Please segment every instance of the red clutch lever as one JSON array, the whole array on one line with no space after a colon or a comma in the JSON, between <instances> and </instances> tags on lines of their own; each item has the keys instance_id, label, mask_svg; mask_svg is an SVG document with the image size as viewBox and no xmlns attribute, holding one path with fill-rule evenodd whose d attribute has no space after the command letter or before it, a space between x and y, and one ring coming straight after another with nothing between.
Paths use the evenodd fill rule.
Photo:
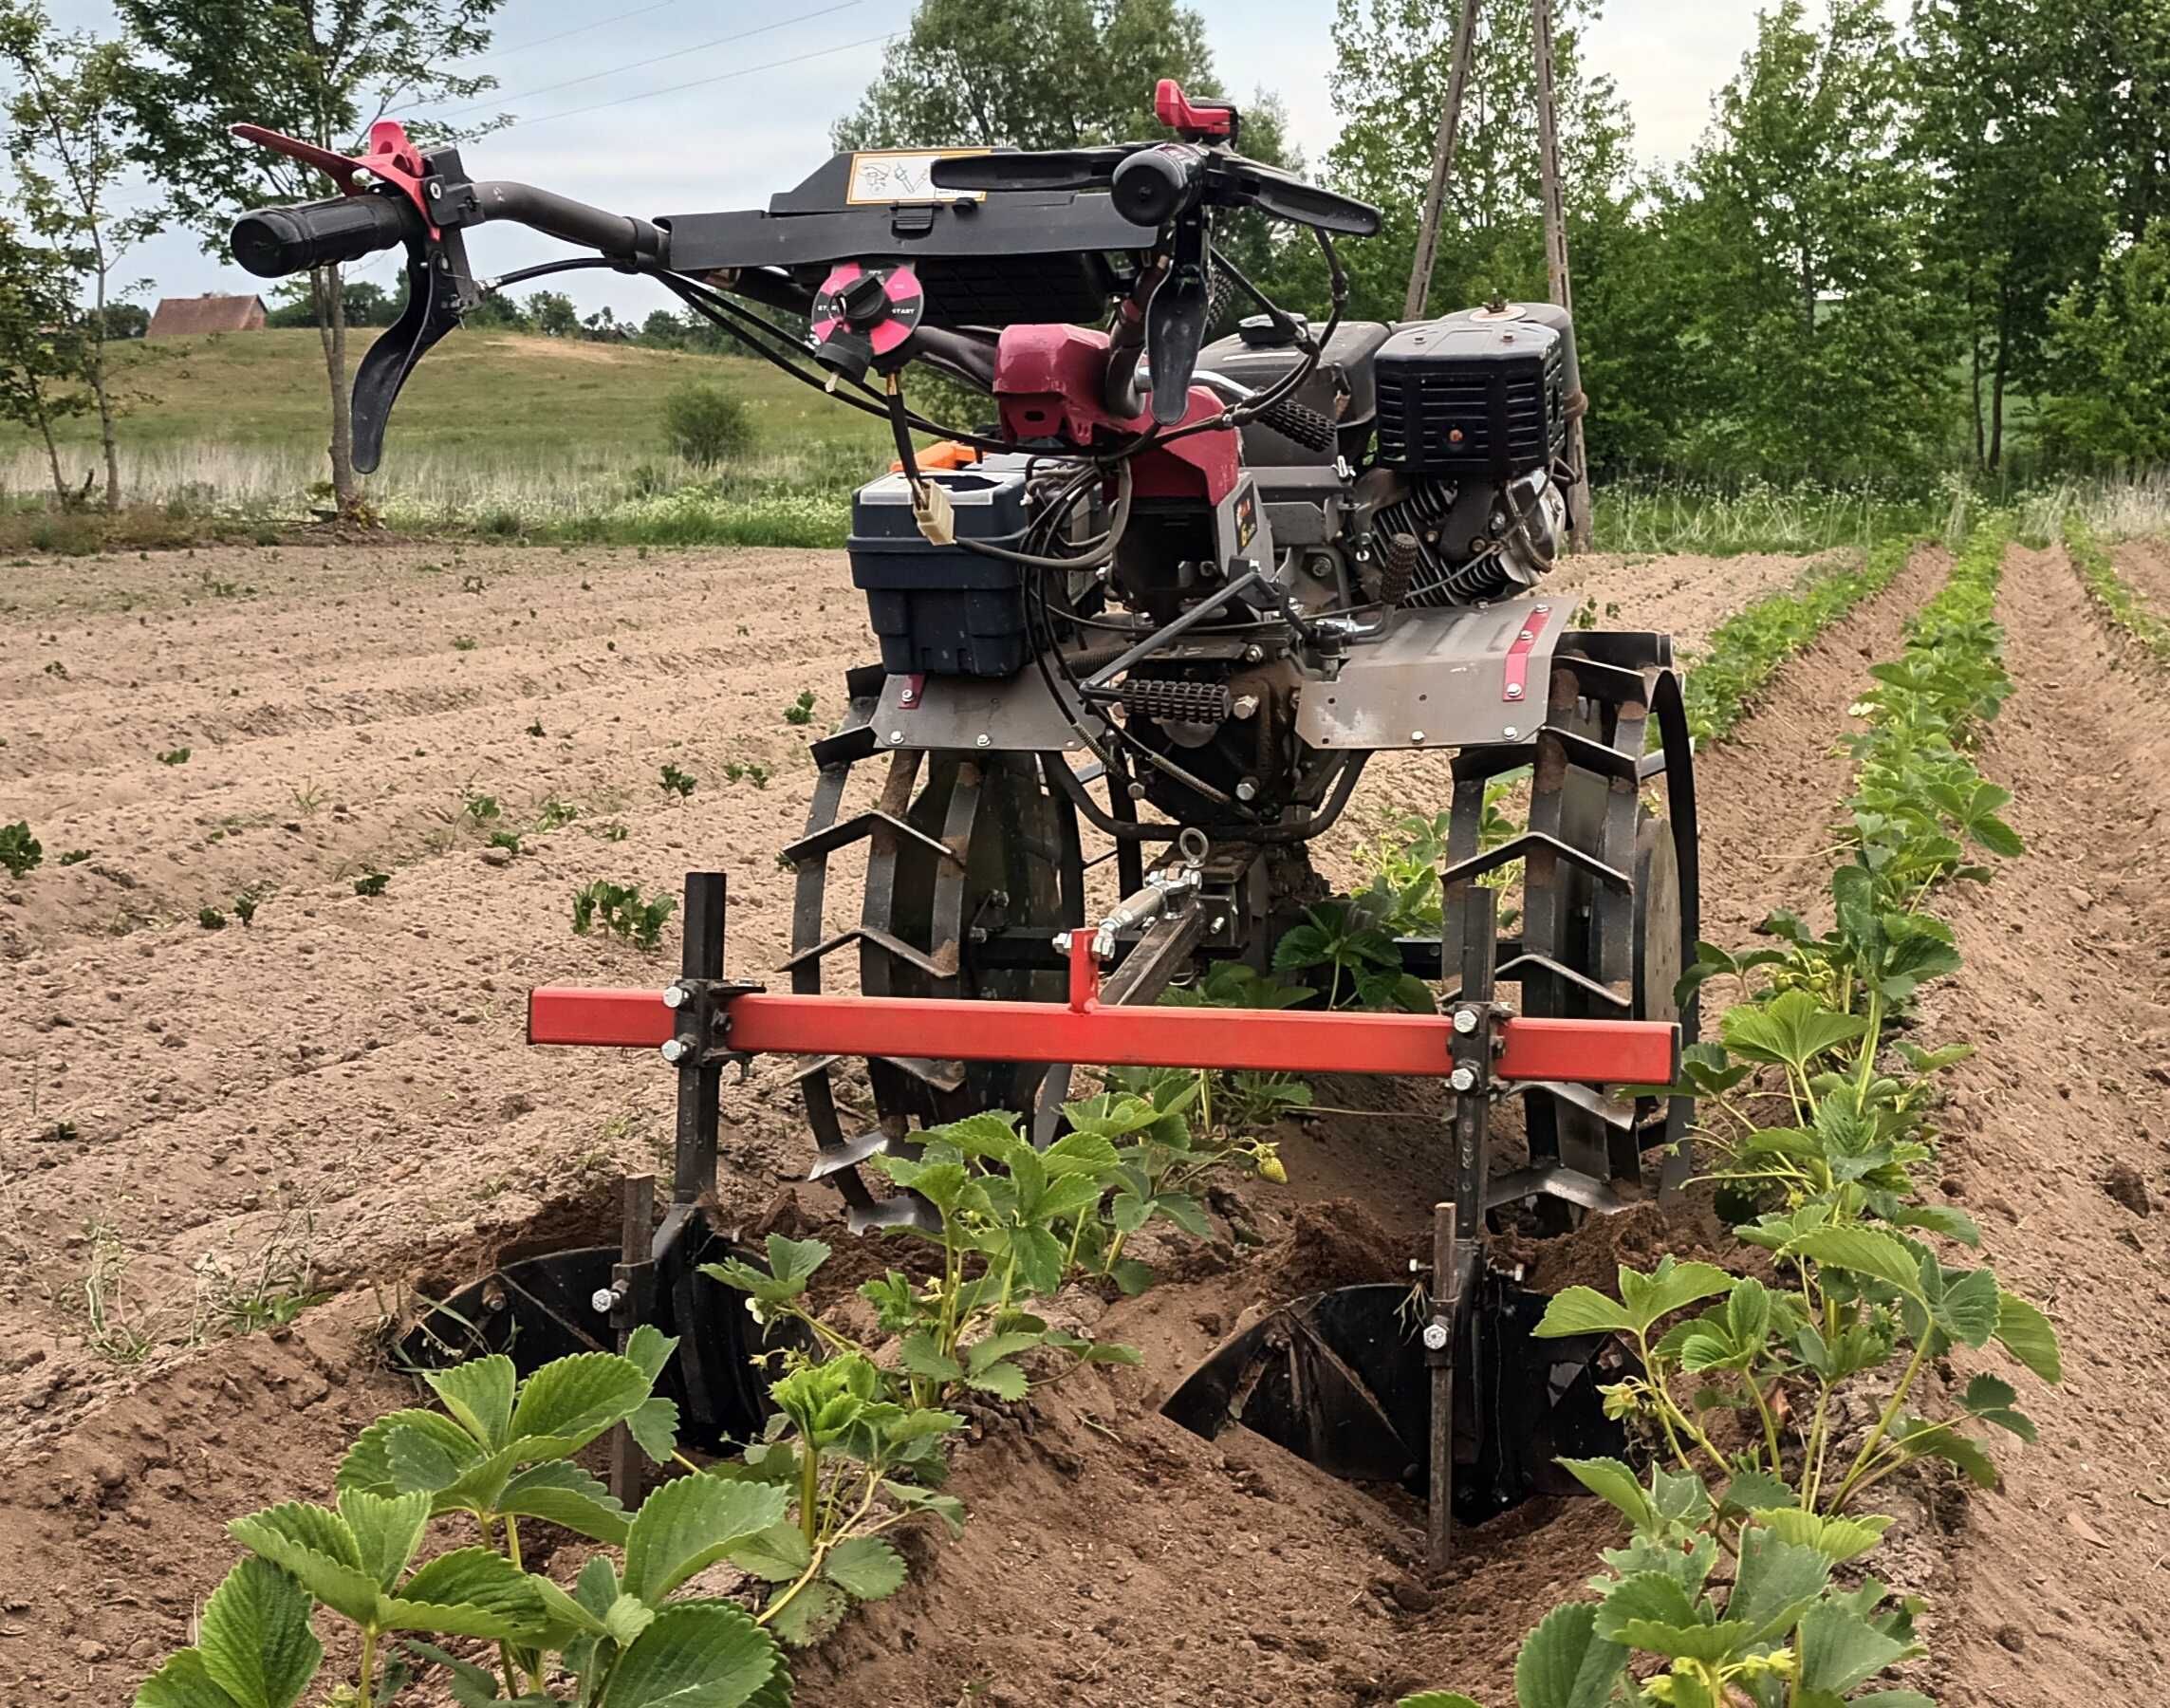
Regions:
<instances>
[{"instance_id":1,"label":"red clutch lever","mask_svg":"<svg viewBox=\"0 0 2170 1708\"><path fill-rule=\"evenodd\" d=\"M330 176L343 195L364 195L366 187L356 182L356 173L366 172L377 179L396 186L413 202L427 223L433 241L440 236L422 188L424 169L421 156L399 121L387 119L375 121L369 131L369 152L360 157L343 155L253 123L232 124L232 135L314 166Z\"/></svg>"},{"instance_id":2,"label":"red clutch lever","mask_svg":"<svg viewBox=\"0 0 2170 1708\"><path fill-rule=\"evenodd\" d=\"M1186 97L1178 80L1161 78L1156 85L1155 112L1159 121L1192 142L1214 139L1235 139L1238 119L1237 109L1230 102L1195 103Z\"/></svg>"}]
</instances>

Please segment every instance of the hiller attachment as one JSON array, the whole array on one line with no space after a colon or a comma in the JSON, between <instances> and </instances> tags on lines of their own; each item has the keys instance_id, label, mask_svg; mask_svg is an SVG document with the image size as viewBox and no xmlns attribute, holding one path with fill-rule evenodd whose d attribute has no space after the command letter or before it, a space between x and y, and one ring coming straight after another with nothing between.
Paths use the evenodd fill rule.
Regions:
<instances>
[{"instance_id":1,"label":"hiller attachment","mask_svg":"<svg viewBox=\"0 0 2170 1708\"><path fill-rule=\"evenodd\" d=\"M1493 1511L1532 1487L1529 1447L1573 1435L1565 1422L1598 1348L1556 1346L1535 1369L1522 1343L1532 1317L1484 1263L1487 1114L1494 1086L1535 1081L1595 1085L1666 1085L1678 1077L1679 1028L1660 1021L1514 1017L1492 1000L1494 892L1471 883L1463 903L1479 917L1467 938L1462 991L1444 1014L1144 1008L1103 1004L1096 934L1072 934L1066 1003L774 993L723 977L725 880L719 872L688 875L684 973L667 991L540 988L529 994L530 1043L658 1049L679 1075L674 1203L654 1246L658 1261L714 1183L721 1067L764 1053L1430 1076L1447 1079L1454 1091L1455 1220L1469 1237L1442 1242L1431 1319L1420 1333L1400 1287L1322 1295L1267 1319L1287 1330L1239 1336L1176 1394L1169 1410L1208 1435L1233 1416L1274 1433L1268 1401L1287 1388L1280 1439L1330 1464L1450 1490L1457 1457L1486 1474ZM679 1333L709 1316L743 1317L721 1294L702 1301L700 1277L689 1273L668 1297ZM1435 1367L1461 1392L1447 1407L1407 1398L1432 1342ZM617 1327L638 1293L630 1289L598 1300ZM1440 1412L1468 1422L1468 1429L1432 1430L1428 1420ZM715 1427L695 1394L692 1421ZM1369 1443L1337 1456L1336 1441Z\"/></svg>"}]
</instances>

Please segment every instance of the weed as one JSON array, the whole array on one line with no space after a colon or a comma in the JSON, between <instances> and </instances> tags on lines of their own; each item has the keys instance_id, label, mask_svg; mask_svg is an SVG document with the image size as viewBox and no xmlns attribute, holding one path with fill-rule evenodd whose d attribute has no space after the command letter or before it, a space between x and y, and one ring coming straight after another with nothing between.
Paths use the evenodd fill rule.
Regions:
<instances>
[{"instance_id":1,"label":"weed","mask_svg":"<svg viewBox=\"0 0 2170 1708\"><path fill-rule=\"evenodd\" d=\"M490 846L505 849L516 856L522 851L522 833L509 829L501 829L491 833Z\"/></svg>"},{"instance_id":2,"label":"weed","mask_svg":"<svg viewBox=\"0 0 2170 1708\"><path fill-rule=\"evenodd\" d=\"M683 771L675 763L665 763L660 769L660 787L666 793L674 793L682 799L689 796L695 789L697 784L697 778Z\"/></svg>"},{"instance_id":3,"label":"weed","mask_svg":"<svg viewBox=\"0 0 2170 1708\"><path fill-rule=\"evenodd\" d=\"M529 736L535 738L542 738L547 735L547 732L541 720L537 719L527 726L525 733Z\"/></svg>"},{"instance_id":4,"label":"weed","mask_svg":"<svg viewBox=\"0 0 2170 1708\"><path fill-rule=\"evenodd\" d=\"M31 832L27 821L17 821L0 827L0 866L4 866L12 877L19 879L41 863L43 857L42 844Z\"/></svg>"},{"instance_id":5,"label":"weed","mask_svg":"<svg viewBox=\"0 0 2170 1708\"><path fill-rule=\"evenodd\" d=\"M385 891L391 880L389 874L380 871L373 871L353 881L353 892L360 897L372 898L381 896Z\"/></svg>"},{"instance_id":6,"label":"weed","mask_svg":"<svg viewBox=\"0 0 2170 1708\"><path fill-rule=\"evenodd\" d=\"M224 913L213 907L206 906L199 910L197 917L199 924L203 929L210 931L223 930L228 922Z\"/></svg>"},{"instance_id":7,"label":"weed","mask_svg":"<svg viewBox=\"0 0 2170 1708\"><path fill-rule=\"evenodd\" d=\"M661 929L676 909L676 900L668 895L643 900L639 885L621 885L598 880L574 892L572 902L572 930L585 936L600 921L605 930L648 951L659 947Z\"/></svg>"},{"instance_id":8,"label":"weed","mask_svg":"<svg viewBox=\"0 0 2170 1708\"><path fill-rule=\"evenodd\" d=\"M480 793L470 788L462 793L462 811L477 825L500 818L502 811L500 800L495 795Z\"/></svg>"},{"instance_id":9,"label":"weed","mask_svg":"<svg viewBox=\"0 0 2170 1708\"><path fill-rule=\"evenodd\" d=\"M56 1142L74 1142L80 1139L80 1131L72 1122L65 1119L55 1122L47 1133L48 1141Z\"/></svg>"},{"instance_id":10,"label":"weed","mask_svg":"<svg viewBox=\"0 0 2170 1708\"><path fill-rule=\"evenodd\" d=\"M65 680L68 679L69 673L65 663L57 659L48 662L44 668L44 674Z\"/></svg>"},{"instance_id":11,"label":"weed","mask_svg":"<svg viewBox=\"0 0 2170 1708\"><path fill-rule=\"evenodd\" d=\"M324 799L323 791L312 783L290 790L290 796L298 812L305 817L312 817L319 810Z\"/></svg>"},{"instance_id":12,"label":"weed","mask_svg":"<svg viewBox=\"0 0 2170 1708\"><path fill-rule=\"evenodd\" d=\"M74 849L64 852L58 857L57 864L64 867L84 863L92 857L91 849Z\"/></svg>"},{"instance_id":13,"label":"weed","mask_svg":"<svg viewBox=\"0 0 2170 1708\"><path fill-rule=\"evenodd\" d=\"M764 789L771 774L770 768L760 763L751 763L746 767L746 777L757 787Z\"/></svg>"},{"instance_id":14,"label":"weed","mask_svg":"<svg viewBox=\"0 0 2170 1708\"><path fill-rule=\"evenodd\" d=\"M84 1229L90 1251L83 1290L87 1325L84 1342L90 1350L119 1365L139 1365L148 1356L155 1343L152 1331L141 1320L126 1281L132 1255L114 1230L93 1220Z\"/></svg>"},{"instance_id":15,"label":"weed","mask_svg":"<svg viewBox=\"0 0 2170 1708\"><path fill-rule=\"evenodd\" d=\"M192 755L192 749L184 746L158 752L156 756L158 763L171 767L187 763Z\"/></svg>"},{"instance_id":16,"label":"weed","mask_svg":"<svg viewBox=\"0 0 2170 1708\"><path fill-rule=\"evenodd\" d=\"M208 1252L192 1268L195 1288L195 1310L198 1334L237 1337L290 1324L306 1309L331 1296L315 1282L313 1216L304 1213L284 1217L277 1233L259 1250L251 1265L238 1269Z\"/></svg>"},{"instance_id":17,"label":"weed","mask_svg":"<svg viewBox=\"0 0 2170 1708\"><path fill-rule=\"evenodd\" d=\"M451 642L453 649L458 652L467 652L475 650L480 644L473 635L461 634L453 637Z\"/></svg>"},{"instance_id":18,"label":"weed","mask_svg":"<svg viewBox=\"0 0 2170 1708\"><path fill-rule=\"evenodd\" d=\"M486 585L485 579L480 573L469 573L462 576L460 586L463 592L478 595L484 591Z\"/></svg>"},{"instance_id":19,"label":"weed","mask_svg":"<svg viewBox=\"0 0 2170 1708\"><path fill-rule=\"evenodd\" d=\"M558 797L552 796L545 799L536 808L536 826L543 831L553 831L576 821L582 815L576 806Z\"/></svg>"},{"instance_id":20,"label":"weed","mask_svg":"<svg viewBox=\"0 0 2170 1708\"><path fill-rule=\"evenodd\" d=\"M630 829L622 821L611 820L601 823L595 826L595 834L606 842L621 843L628 839Z\"/></svg>"},{"instance_id":21,"label":"weed","mask_svg":"<svg viewBox=\"0 0 2170 1708\"><path fill-rule=\"evenodd\" d=\"M783 716L787 723L795 726L804 726L810 723L816 702L816 696L810 689L801 692L794 702L784 710Z\"/></svg>"},{"instance_id":22,"label":"weed","mask_svg":"<svg viewBox=\"0 0 2170 1708\"><path fill-rule=\"evenodd\" d=\"M259 907L261 891L253 887L243 891L234 899L233 912L245 927L250 926Z\"/></svg>"}]
</instances>

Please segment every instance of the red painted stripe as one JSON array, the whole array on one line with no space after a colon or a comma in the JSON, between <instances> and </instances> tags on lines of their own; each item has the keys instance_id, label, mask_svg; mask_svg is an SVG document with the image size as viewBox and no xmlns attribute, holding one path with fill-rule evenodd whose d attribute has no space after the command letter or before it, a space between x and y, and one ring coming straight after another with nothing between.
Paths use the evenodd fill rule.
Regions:
<instances>
[{"instance_id":1,"label":"red painted stripe","mask_svg":"<svg viewBox=\"0 0 2170 1708\"><path fill-rule=\"evenodd\" d=\"M1527 697L1529 658L1535 644L1552 617L1549 603L1530 606L1517 638L1510 645L1503 665L1502 699L1518 703Z\"/></svg>"},{"instance_id":2,"label":"red painted stripe","mask_svg":"<svg viewBox=\"0 0 2170 1708\"><path fill-rule=\"evenodd\" d=\"M960 1060L1076 1062L1104 1065L1443 1076L1452 1070L1450 1021L1437 1015L1066 1006L1040 1003L758 993L734 997L730 1006L729 1046L750 1053L888 1055ZM1664 1084L1676 1077L1679 1044L1677 1028L1657 1022L1515 1018L1507 1021L1493 1073L1504 1081L1557 1080L1597 1084ZM545 987L530 993L529 1043L657 1048L674 1033L676 1017L655 992Z\"/></svg>"}]
</instances>

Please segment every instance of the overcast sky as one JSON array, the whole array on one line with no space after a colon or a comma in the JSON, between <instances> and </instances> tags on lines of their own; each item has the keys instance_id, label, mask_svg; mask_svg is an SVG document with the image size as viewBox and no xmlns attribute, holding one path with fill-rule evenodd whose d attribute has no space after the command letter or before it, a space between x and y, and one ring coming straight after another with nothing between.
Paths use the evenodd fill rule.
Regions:
<instances>
[{"instance_id":1,"label":"overcast sky","mask_svg":"<svg viewBox=\"0 0 2170 1708\"><path fill-rule=\"evenodd\" d=\"M913 0L507 0L496 24L497 48L473 67L498 77L492 106L520 121L466 150L474 176L517 178L628 213L652 214L762 205L771 192L794 184L827 155L826 132L879 68L883 41L905 26ZM1630 106L1644 157L1677 160L1703 128L1712 91L1733 72L1754 33L1755 0L1611 0L1589 44L1595 67L1614 77ZM1263 85L1287 101L1297 142L1314 161L1332 144L1336 126L1326 85L1332 0L1196 0L1219 70L1238 99ZM155 280L154 295L256 288L250 277L178 232L153 240L130 258L129 272ZM652 285L605 272L571 273L563 284L587 310L607 302L622 315L668 303ZM494 273L565 251L546 238L495 227L471 240L477 269ZM105 0L53 0L63 25L111 29ZM390 282L397 262L389 255L367 265L367 276Z\"/></svg>"}]
</instances>

